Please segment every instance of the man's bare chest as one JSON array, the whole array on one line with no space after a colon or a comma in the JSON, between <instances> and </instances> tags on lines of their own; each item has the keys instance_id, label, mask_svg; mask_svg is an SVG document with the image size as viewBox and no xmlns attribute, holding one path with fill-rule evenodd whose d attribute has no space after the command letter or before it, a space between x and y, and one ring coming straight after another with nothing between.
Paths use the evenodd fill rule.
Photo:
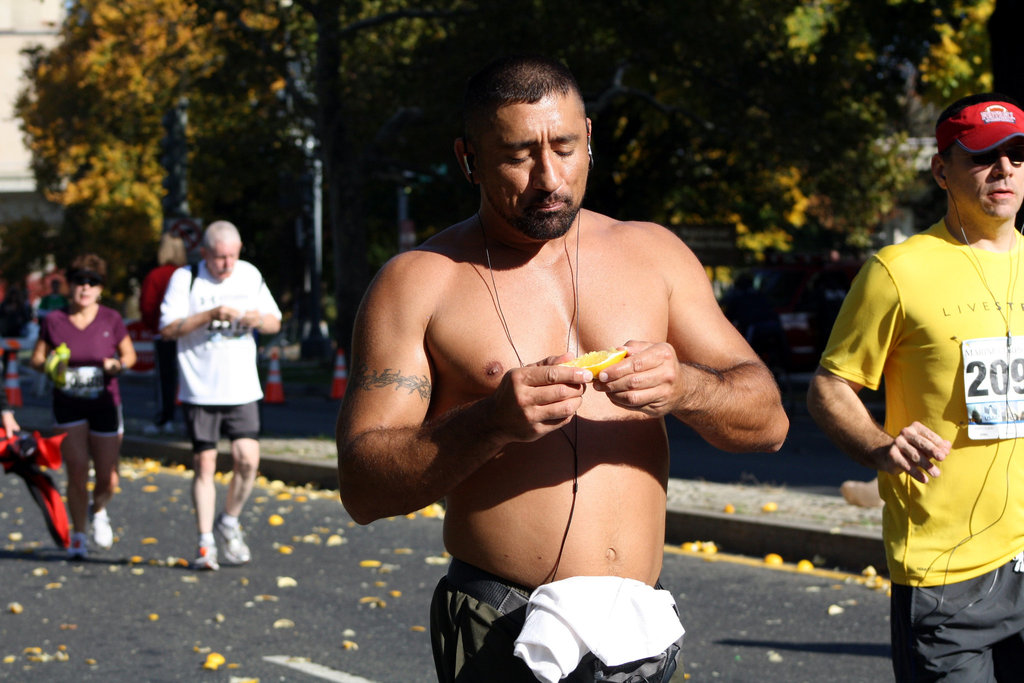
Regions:
<instances>
[{"instance_id":1,"label":"man's bare chest","mask_svg":"<svg viewBox=\"0 0 1024 683\"><path fill-rule=\"evenodd\" d=\"M435 386L459 387L456 391L482 395L490 394L510 368L542 362L550 357L568 354L575 356L588 351L616 347L632 340L656 342L665 340L667 333L667 304L665 295L646 296L622 288L602 287L596 278L581 278L575 286L553 287L534 281L515 282L510 278L495 277L493 283L485 269L478 277L464 279L441 299L427 329L426 345L435 373Z\"/></svg>"}]
</instances>

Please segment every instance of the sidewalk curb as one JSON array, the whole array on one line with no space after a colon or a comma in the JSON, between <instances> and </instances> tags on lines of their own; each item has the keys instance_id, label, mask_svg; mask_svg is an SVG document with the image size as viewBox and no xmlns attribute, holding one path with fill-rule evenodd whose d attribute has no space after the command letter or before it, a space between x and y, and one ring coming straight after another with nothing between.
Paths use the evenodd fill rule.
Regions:
<instances>
[{"instance_id":1,"label":"sidewalk curb","mask_svg":"<svg viewBox=\"0 0 1024 683\"><path fill-rule=\"evenodd\" d=\"M756 557L762 557L770 553L778 554L791 563L806 559L825 566L860 572L870 565L883 575L887 573L884 547L880 534L853 530L837 531L818 526L789 521L785 523L767 522L760 518L677 507L668 509L666 523L666 542L671 544L699 540L713 540L722 551Z\"/></svg>"},{"instance_id":2,"label":"sidewalk curb","mask_svg":"<svg viewBox=\"0 0 1024 683\"><path fill-rule=\"evenodd\" d=\"M783 523L737 514L727 514L694 508L670 505L666 512L665 542L671 545L700 540L713 540L722 552L759 557L775 552L788 561L811 560L819 565L860 572L870 564L880 573L886 573L885 552L880 534L855 530L834 530L819 526L789 521ZM315 463L279 455L262 455L260 463L260 473L269 479L299 485L312 484L322 489L337 490L337 469L334 463ZM125 434L122 449L122 456L151 458L168 465L192 466L191 446L186 442L161 440ZM218 452L218 470L231 471L230 454L222 449Z\"/></svg>"},{"instance_id":3,"label":"sidewalk curb","mask_svg":"<svg viewBox=\"0 0 1024 683\"><path fill-rule=\"evenodd\" d=\"M271 456L263 454L260 459L259 470L260 474L271 480L280 480L286 483L299 485L312 484L319 488L327 490L337 490L338 486L336 466L305 461L299 458L276 455ZM169 441L129 435L125 435L122 444L122 457L136 457L156 460L166 465L183 465L190 468L193 464L193 455L190 444L186 442ZM221 447L217 456L217 471L230 471L232 467L231 454Z\"/></svg>"}]
</instances>

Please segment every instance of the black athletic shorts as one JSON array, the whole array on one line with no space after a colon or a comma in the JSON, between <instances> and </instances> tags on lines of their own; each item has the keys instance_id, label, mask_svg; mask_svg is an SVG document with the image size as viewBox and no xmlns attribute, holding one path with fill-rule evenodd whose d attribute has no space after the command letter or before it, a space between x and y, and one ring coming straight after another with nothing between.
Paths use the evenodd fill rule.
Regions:
<instances>
[{"instance_id":1,"label":"black athletic shorts","mask_svg":"<svg viewBox=\"0 0 1024 683\"><path fill-rule=\"evenodd\" d=\"M942 586L916 587L893 584L891 596L891 625L893 665L896 681L900 683L916 683L941 680L949 683L1016 682L1024 680L1024 552L1001 567L979 577Z\"/></svg>"},{"instance_id":2,"label":"black athletic shorts","mask_svg":"<svg viewBox=\"0 0 1024 683\"><path fill-rule=\"evenodd\" d=\"M452 559L447 576L441 579L434 593L431 608L431 636L436 672L440 682L479 683L529 683L537 680L526 664L513 653L515 641L524 626L530 591L457 559ZM568 683L606 682L611 683L668 683L675 671L682 642L682 637L664 652L654 657L613 667L605 665L591 653L586 654L575 670L562 680Z\"/></svg>"},{"instance_id":3,"label":"black athletic shorts","mask_svg":"<svg viewBox=\"0 0 1024 683\"><path fill-rule=\"evenodd\" d=\"M112 395L105 391L97 398L82 398L69 396L56 389L53 393L53 409L56 425L62 428L70 427L78 424L87 423L91 433L103 436L113 436L123 433L123 419L121 406L115 403Z\"/></svg>"},{"instance_id":4,"label":"black athletic shorts","mask_svg":"<svg viewBox=\"0 0 1024 683\"><path fill-rule=\"evenodd\" d=\"M218 441L222 435L232 441L243 438L258 439L260 428L259 412L257 401L245 404L226 406L189 404L184 405L186 427L195 453L216 449Z\"/></svg>"}]
</instances>

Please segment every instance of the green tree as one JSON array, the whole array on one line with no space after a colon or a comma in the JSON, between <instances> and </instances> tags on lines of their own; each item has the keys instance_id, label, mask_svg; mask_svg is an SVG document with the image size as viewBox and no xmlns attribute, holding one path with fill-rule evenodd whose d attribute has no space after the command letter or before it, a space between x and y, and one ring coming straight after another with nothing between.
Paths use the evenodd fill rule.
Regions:
<instances>
[{"instance_id":1,"label":"green tree","mask_svg":"<svg viewBox=\"0 0 1024 683\"><path fill-rule=\"evenodd\" d=\"M511 51L543 52L562 58L579 77L593 121L596 162L587 201L592 208L625 217L649 218L669 225L725 223L737 226L743 246L753 254L769 249L862 247L916 176L907 149L908 113L925 96L939 102L955 87L975 90L987 61L955 54L960 47L973 49L983 33L985 2L847 1L693 0L687 3L603 2L579 12L570 2L514 0L496 5L482 3L459 19L448 42L423 46L420 99L428 120L445 121L450 133L429 150L439 158L450 158L451 104L458 101L458 84L488 56ZM427 136L420 135L399 156L415 156Z\"/></svg>"},{"instance_id":2,"label":"green tree","mask_svg":"<svg viewBox=\"0 0 1024 683\"><path fill-rule=\"evenodd\" d=\"M113 288L122 288L140 253L150 253L160 229L160 197L162 172L152 144L160 135L161 94L176 86L175 72L165 66L170 56L185 68L202 68L193 48L202 38L185 27L172 37L145 6L153 5L166 15L188 16L187 4L178 0L126 0L122 3L76 2L62 29L62 41L53 51L34 50L28 69L30 87L19 96L16 106L32 155L37 182L48 198L65 207L65 224L59 235L44 245L63 265L72 254L87 250L102 253L110 262Z\"/></svg>"},{"instance_id":3,"label":"green tree","mask_svg":"<svg viewBox=\"0 0 1024 683\"><path fill-rule=\"evenodd\" d=\"M17 108L32 154L37 181L49 198L65 207L66 221L57 238L46 245L62 265L74 253L91 249L104 255L112 265L114 287L124 289L130 276L139 278L152 260L162 225L163 169L159 162L163 115L183 96L189 102L190 202L194 214L208 219L224 217L236 222L246 236L247 255L274 254L281 269L271 269L274 275L286 274L294 240L286 240L299 207L290 207L277 192L281 178L300 174L302 155L296 146L283 99L284 52L279 49L283 28L257 11L263 2L236 3L235 12L205 11L189 0L127 0L117 3L77 0L62 28L62 42L52 50L33 52L28 70L29 86L19 97Z\"/></svg>"},{"instance_id":4,"label":"green tree","mask_svg":"<svg viewBox=\"0 0 1024 683\"><path fill-rule=\"evenodd\" d=\"M459 104L464 80L490 58L508 52L541 52L563 59L579 77L593 122L596 163L585 204L615 216L656 220L671 227L695 223L736 225L747 251L861 246L915 179L905 144L912 113L983 85L988 72L986 22L994 0L714 0L596 3L583 10L567 0L452 1L431 6L405 0L76 0L57 49L34 54L19 108L41 186L68 209L68 220L53 248L59 254L87 247L111 253L125 275L141 272L161 227L162 170L157 162L163 113L182 96L189 104L189 204L195 216L233 219L246 235L247 255L262 266L278 292L301 291L304 260L296 245L296 220L302 211L301 185L313 155L323 163L328 263L338 310L335 337L347 346L356 307L374 267L396 250L395 193L405 185L421 238L473 211L478 198L453 165L451 140L460 133Z\"/></svg>"}]
</instances>

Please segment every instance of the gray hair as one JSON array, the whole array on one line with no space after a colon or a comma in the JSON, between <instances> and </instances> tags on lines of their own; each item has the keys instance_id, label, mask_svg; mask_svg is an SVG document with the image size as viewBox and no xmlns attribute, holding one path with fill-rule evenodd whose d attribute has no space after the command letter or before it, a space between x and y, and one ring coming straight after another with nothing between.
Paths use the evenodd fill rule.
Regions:
<instances>
[{"instance_id":1,"label":"gray hair","mask_svg":"<svg viewBox=\"0 0 1024 683\"><path fill-rule=\"evenodd\" d=\"M230 222L225 220L219 220L210 224L205 231L202 245L208 249L212 249L217 243L224 242L236 242L241 243L241 239L240 234L236 226Z\"/></svg>"}]
</instances>

